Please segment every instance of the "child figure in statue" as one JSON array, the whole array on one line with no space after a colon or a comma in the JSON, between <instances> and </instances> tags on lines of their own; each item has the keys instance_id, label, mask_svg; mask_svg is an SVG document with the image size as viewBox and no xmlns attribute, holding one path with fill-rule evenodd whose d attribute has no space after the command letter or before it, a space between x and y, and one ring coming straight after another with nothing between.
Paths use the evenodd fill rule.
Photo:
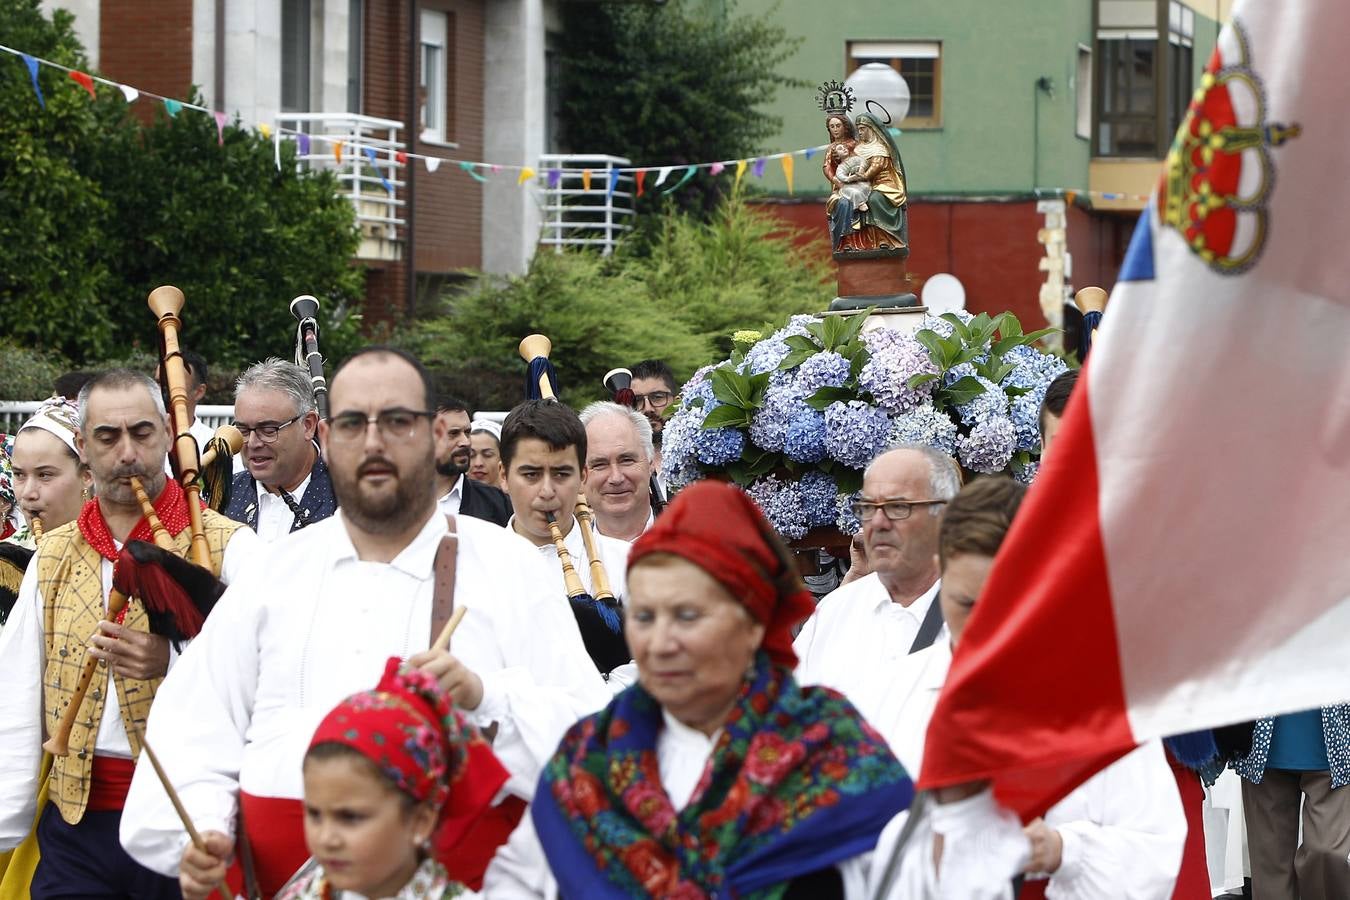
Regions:
<instances>
[{"instance_id":1,"label":"child figure in statue","mask_svg":"<svg viewBox=\"0 0 1350 900\"><path fill-rule=\"evenodd\" d=\"M835 191L840 197L851 201L855 214L853 224L854 229L859 227L857 214L868 209L867 201L871 190L870 184L864 177L866 161L852 152L852 148L843 143L836 143L831 148L831 153L836 161L835 172L836 186Z\"/></svg>"}]
</instances>

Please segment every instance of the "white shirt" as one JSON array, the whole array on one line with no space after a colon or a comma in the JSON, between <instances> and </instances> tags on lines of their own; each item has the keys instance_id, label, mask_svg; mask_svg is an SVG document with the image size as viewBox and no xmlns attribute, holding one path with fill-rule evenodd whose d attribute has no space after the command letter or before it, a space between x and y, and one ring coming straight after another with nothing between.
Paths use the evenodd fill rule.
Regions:
<instances>
[{"instance_id":1,"label":"white shirt","mask_svg":"<svg viewBox=\"0 0 1350 900\"><path fill-rule=\"evenodd\" d=\"M38 587L38 561L35 557L27 569L8 624L0 638L0 734L4 735L4 752L0 754L0 851L13 848L28 834L36 811L36 796L44 730L43 684L46 671L45 601ZM102 717L94 741L95 754L131 759L130 745L120 715L120 703L112 679L108 679ZM221 580L230 583L239 580L259 545L256 535L247 528L239 528L228 542L222 560ZM112 585L113 563L105 558L100 565L105 608ZM172 671L179 657L170 644L169 666Z\"/></svg>"},{"instance_id":2,"label":"white shirt","mask_svg":"<svg viewBox=\"0 0 1350 900\"><path fill-rule=\"evenodd\" d=\"M1158 740L1146 743L1087 780L1045 814L1045 822L1060 833L1063 843L1061 865L1047 884L1046 900L1091 900L1108 897L1130 900L1169 900L1180 865L1187 825L1174 778ZM893 692L873 722L911 774L917 776L922 759L924 738L951 661L950 643L944 639L904 660L887 686ZM888 896L896 900L932 896L931 852L926 861L910 852L915 846L931 846L931 830L924 827L922 837L918 831L905 851L906 878L898 881ZM984 832L977 840L1015 844L1017 831L989 816L971 817L961 829L968 835ZM879 885L881 873L894 848L906 814L902 813L884 829L873 862L874 887ZM991 889L1011 879L1015 872L984 871ZM971 853L974 858L988 860L991 854L987 846Z\"/></svg>"},{"instance_id":3,"label":"white shirt","mask_svg":"<svg viewBox=\"0 0 1350 900\"><path fill-rule=\"evenodd\" d=\"M650 511L643 527L642 532L644 533L652 527L654 523L654 513ZM627 539L613 537L605 535L608 539L620 542L630 547L637 538ZM593 521L593 532L596 534L601 534L598 519Z\"/></svg>"},{"instance_id":4,"label":"white shirt","mask_svg":"<svg viewBox=\"0 0 1350 900\"><path fill-rule=\"evenodd\" d=\"M458 516L463 498L463 484L466 476L461 474L457 479L453 487L437 501L438 511L445 516Z\"/></svg>"},{"instance_id":5,"label":"white shirt","mask_svg":"<svg viewBox=\"0 0 1350 900\"><path fill-rule=\"evenodd\" d=\"M233 834L238 791L271 798L302 798L302 760L317 724L342 698L375 686L390 655L405 657L429 647L434 555L448 523L436 514L390 564L358 560L341 509L337 515L289 535L264 550L258 564L220 600L202 633L161 687L147 726L150 740L197 828ZM512 776L507 788L528 800L543 762L551 755L567 726L604 705L610 695L586 653L573 616L543 585L551 583L525 542L490 523L460 516L454 606L468 609L450 647L455 656L483 680L484 700L465 716L478 726L499 723L493 749ZM166 875L175 876L187 837L155 774L142 766L132 784L121 823L121 844L139 862Z\"/></svg>"},{"instance_id":6,"label":"white shirt","mask_svg":"<svg viewBox=\"0 0 1350 900\"><path fill-rule=\"evenodd\" d=\"M264 542L272 543L290 532L294 523L295 515L280 496L271 492L260 482L255 482L257 505L256 533ZM312 476L308 473L302 482L292 491L288 492L297 503L302 499L309 485Z\"/></svg>"},{"instance_id":7,"label":"white shirt","mask_svg":"<svg viewBox=\"0 0 1350 900\"><path fill-rule=\"evenodd\" d=\"M482 895L497 900L520 900L537 898L558 899L558 888L534 828L531 815L527 812L506 845L497 852L485 875ZM688 805L716 747L721 731L709 736L680 722L663 709L663 725L656 739L656 753L661 784L677 813ZM864 855L837 863L844 882L845 898L859 900L863 897L868 856Z\"/></svg>"},{"instance_id":8,"label":"white shirt","mask_svg":"<svg viewBox=\"0 0 1350 900\"><path fill-rule=\"evenodd\" d=\"M824 685L844 693L870 722L874 720L884 695L884 683L899 662L908 655L922 623L937 595L940 582L936 582L924 593L907 606L894 602L876 573L872 573L823 597L792 645L799 659L796 671L797 680L804 685Z\"/></svg>"}]
</instances>

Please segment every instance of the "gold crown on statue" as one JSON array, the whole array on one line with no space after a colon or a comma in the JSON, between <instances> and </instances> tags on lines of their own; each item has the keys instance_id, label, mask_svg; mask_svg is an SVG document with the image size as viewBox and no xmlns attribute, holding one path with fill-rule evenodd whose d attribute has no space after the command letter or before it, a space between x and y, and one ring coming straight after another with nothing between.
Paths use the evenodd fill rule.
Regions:
<instances>
[{"instance_id":1,"label":"gold crown on statue","mask_svg":"<svg viewBox=\"0 0 1350 900\"><path fill-rule=\"evenodd\" d=\"M821 110L828 115L846 115L851 111L855 103L855 97L853 89L838 81L827 81L818 88L818 104Z\"/></svg>"}]
</instances>

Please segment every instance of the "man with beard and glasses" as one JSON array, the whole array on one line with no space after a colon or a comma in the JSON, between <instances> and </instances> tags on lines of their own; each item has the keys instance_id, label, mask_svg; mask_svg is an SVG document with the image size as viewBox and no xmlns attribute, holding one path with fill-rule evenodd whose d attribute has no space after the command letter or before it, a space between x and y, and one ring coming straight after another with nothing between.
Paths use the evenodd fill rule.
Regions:
<instances>
[{"instance_id":1,"label":"man with beard and glasses","mask_svg":"<svg viewBox=\"0 0 1350 900\"><path fill-rule=\"evenodd\" d=\"M158 384L146 376L126 370L112 370L95 376L79 391L79 430L74 439L92 475L97 497L85 503L75 520L48 531L28 568L0 646L0 734L4 734L4 751L0 756L0 849L11 849L28 835L36 809L44 731L54 733L76 688L87 654L99 660L69 738L70 755L55 757L51 771L49 799L36 827L40 858L31 886L31 897L178 897L178 885L133 861L118 844L118 828L145 721L166 672L176 667L177 655L167 638L150 633L145 605L137 599L118 617L106 613L115 563L127 541L152 539L129 478L138 477L181 555L186 555L190 536L185 492L163 473L171 433ZM259 541L250 530L210 510L201 511L213 571L229 582L237 579Z\"/></svg>"},{"instance_id":2,"label":"man with beard and glasses","mask_svg":"<svg viewBox=\"0 0 1350 900\"><path fill-rule=\"evenodd\" d=\"M247 576L229 589L162 689L147 735L205 843L206 851L193 849L155 773L143 770L133 779L122 829L123 844L136 860L166 875L178 875L185 897L204 897L225 874L227 859L248 860L261 890L271 897L305 861L302 761L315 726L338 701L376 684L391 654L433 675L470 722L495 732L494 750L511 774L500 833L477 845L490 853L507 833L532 793L542 765L572 721L603 706L609 693L585 652L576 622L550 589L552 575L527 544L505 530L464 515L448 518L437 510L431 381L419 361L401 350L372 346L350 357L330 380L331 417L320 425L320 440L340 505L337 514L267 546ZM467 610L449 651L426 651L435 638L431 621L449 599ZM453 553L437 553L451 527L458 538ZM487 859L464 854L463 865L485 868ZM443 565L451 559L455 568L450 581ZM468 872L451 872L459 880L475 878Z\"/></svg>"},{"instance_id":3,"label":"man with beard and glasses","mask_svg":"<svg viewBox=\"0 0 1350 900\"><path fill-rule=\"evenodd\" d=\"M466 477L472 461L471 424L472 416L466 402L443 394L438 401L434 421L436 488L438 507L443 514L472 516L505 527L512 514L511 503L505 492L493 486Z\"/></svg>"},{"instance_id":4,"label":"man with beard and glasses","mask_svg":"<svg viewBox=\"0 0 1350 900\"><path fill-rule=\"evenodd\" d=\"M316 442L318 424L309 372L297 365L277 358L270 358L247 368L236 381L234 416L236 425L246 440L241 455L246 471L235 474L226 515L253 528L263 540L270 542L332 515L337 507L328 471Z\"/></svg>"}]
</instances>

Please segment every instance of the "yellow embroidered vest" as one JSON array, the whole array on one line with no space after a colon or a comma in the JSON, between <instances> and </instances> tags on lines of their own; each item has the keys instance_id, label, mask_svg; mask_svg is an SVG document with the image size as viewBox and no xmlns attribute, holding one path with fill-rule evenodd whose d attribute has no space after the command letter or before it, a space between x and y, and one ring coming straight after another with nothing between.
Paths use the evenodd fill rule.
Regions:
<instances>
[{"instance_id":1,"label":"yellow embroidered vest","mask_svg":"<svg viewBox=\"0 0 1350 900\"><path fill-rule=\"evenodd\" d=\"M44 602L44 632L46 644L46 667L44 675L44 712L47 734L54 733L73 695L85 658L85 649L106 611L101 572L102 557L84 538L74 521L47 533L37 557L39 589ZM55 758L49 795L68 824L80 822L88 802L95 741L102 717L109 684L108 668L98 665L69 736L70 755ZM140 739L160 678L147 681L120 677L115 679L121 718L134 757L140 754ZM219 575L225 546L240 524L208 509L202 513L213 573ZM127 607L124 626L148 632L148 619L142 602L133 598ZM191 532L185 528L174 540L179 555L187 557Z\"/></svg>"}]
</instances>

